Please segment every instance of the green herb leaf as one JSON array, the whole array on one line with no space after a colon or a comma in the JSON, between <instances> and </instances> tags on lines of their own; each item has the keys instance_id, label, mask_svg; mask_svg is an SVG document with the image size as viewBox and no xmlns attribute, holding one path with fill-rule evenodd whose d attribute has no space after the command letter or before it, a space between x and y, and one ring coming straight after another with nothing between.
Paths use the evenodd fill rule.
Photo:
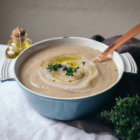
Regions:
<instances>
[{"instance_id":1,"label":"green herb leaf","mask_svg":"<svg viewBox=\"0 0 140 140\"><path fill-rule=\"evenodd\" d=\"M56 63L55 65L49 64L51 65L48 65L47 69L50 69L50 73L52 70L57 71L57 68L60 68L64 66L60 63Z\"/></svg>"},{"instance_id":2,"label":"green herb leaf","mask_svg":"<svg viewBox=\"0 0 140 140\"><path fill-rule=\"evenodd\" d=\"M113 125L115 129L114 128L114 133L116 137L121 138L122 138L123 136L124 140L135 140L140 138L140 104L140 100L138 95L131 97L130 98L129 95L127 97L123 99L121 98L116 98L116 105L109 111L102 111L100 115L101 117L106 119L105 122L106 122L110 121Z\"/></svg>"},{"instance_id":3,"label":"green herb leaf","mask_svg":"<svg viewBox=\"0 0 140 140\"><path fill-rule=\"evenodd\" d=\"M78 67L74 68L74 69L70 67L68 67L64 65L63 65L60 63L56 63L55 65L49 64L51 65L48 65L47 69L49 69L51 73L52 70L57 71L58 67L59 68L65 67L63 69L63 71L66 71L66 75L71 76L73 76L73 72L74 72L78 71L76 70L80 68Z\"/></svg>"},{"instance_id":4,"label":"green herb leaf","mask_svg":"<svg viewBox=\"0 0 140 140\"><path fill-rule=\"evenodd\" d=\"M51 72L53 68L52 64L48 65L48 68L46 68L50 70L50 72Z\"/></svg>"},{"instance_id":5,"label":"green herb leaf","mask_svg":"<svg viewBox=\"0 0 140 140\"><path fill-rule=\"evenodd\" d=\"M84 60L83 62L82 62L84 66L85 64Z\"/></svg>"},{"instance_id":6,"label":"green herb leaf","mask_svg":"<svg viewBox=\"0 0 140 140\"><path fill-rule=\"evenodd\" d=\"M79 67L78 67L76 67L76 69L75 67L73 71L76 72L78 68L79 70Z\"/></svg>"}]
</instances>

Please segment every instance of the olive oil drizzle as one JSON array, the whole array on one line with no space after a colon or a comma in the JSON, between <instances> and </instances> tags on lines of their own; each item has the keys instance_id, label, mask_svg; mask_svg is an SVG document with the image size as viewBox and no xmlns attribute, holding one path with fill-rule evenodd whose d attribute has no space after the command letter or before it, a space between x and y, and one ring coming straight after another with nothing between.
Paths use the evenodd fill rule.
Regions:
<instances>
[{"instance_id":1,"label":"olive oil drizzle","mask_svg":"<svg viewBox=\"0 0 140 140\"><path fill-rule=\"evenodd\" d=\"M55 57L51 57L55 59L56 57L56 60L54 61L52 61L48 64L53 66L57 64L57 63L66 62L67 65L71 65L69 66L74 69L74 67L75 69L77 65L79 68L78 64L79 66L78 62L74 61L77 60L83 59L81 58L83 57L74 54L70 54L68 55L73 55L75 58L70 57L60 58L61 57L64 55L65 55L67 54L62 54L62 55ZM63 80L57 77L56 75L52 74L51 73L52 77L53 77L58 80L60 81L67 82L73 82L81 79L85 76L86 76L84 72L81 73L82 77L79 78L74 80L68 80L70 81ZM47 61L43 61L40 65L42 67L46 66L45 65L45 62ZM93 75L94 71L92 66L91 65L92 72L91 77ZM85 62L82 62L83 66L82 67L84 70ZM53 82L56 82L56 80L53 80ZM49 60L48 58L47 60ZM73 77L73 74L72 75Z\"/></svg>"}]
</instances>

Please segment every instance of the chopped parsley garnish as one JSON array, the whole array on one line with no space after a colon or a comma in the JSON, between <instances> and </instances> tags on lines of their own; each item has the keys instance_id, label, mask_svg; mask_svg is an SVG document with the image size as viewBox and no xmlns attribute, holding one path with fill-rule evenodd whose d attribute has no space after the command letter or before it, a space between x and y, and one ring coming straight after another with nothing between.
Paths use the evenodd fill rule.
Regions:
<instances>
[{"instance_id":1,"label":"chopped parsley garnish","mask_svg":"<svg viewBox=\"0 0 140 140\"><path fill-rule=\"evenodd\" d=\"M83 72L79 72L82 74L83 74Z\"/></svg>"},{"instance_id":2,"label":"chopped parsley garnish","mask_svg":"<svg viewBox=\"0 0 140 140\"><path fill-rule=\"evenodd\" d=\"M117 71L117 69L114 70Z\"/></svg>"},{"instance_id":3,"label":"chopped parsley garnish","mask_svg":"<svg viewBox=\"0 0 140 140\"><path fill-rule=\"evenodd\" d=\"M85 64L84 60L83 62L82 62L84 66Z\"/></svg>"},{"instance_id":4,"label":"chopped parsley garnish","mask_svg":"<svg viewBox=\"0 0 140 140\"><path fill-rule=\"evenodd\" d=\"M73 72L74 72L78 71L76 70L80 68L78 67L74 68L74 69L70 67L64 66L66 65L61 65L61 63L56 63L55 65L49 64L51 65L48 65L47 69L49 69L51 73L52 70L57 71L58 68L64 67L63 70L64 71L66 71L66 75L71 76L73 76Z\"/></svg>"}]
</instances>

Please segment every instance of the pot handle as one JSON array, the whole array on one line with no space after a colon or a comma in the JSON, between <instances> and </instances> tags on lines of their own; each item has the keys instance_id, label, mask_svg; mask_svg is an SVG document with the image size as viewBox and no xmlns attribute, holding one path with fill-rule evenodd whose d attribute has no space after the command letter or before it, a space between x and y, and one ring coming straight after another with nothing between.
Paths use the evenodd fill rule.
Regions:
<instances>
[{"instance_id":1,"label":"pot handle","mask_svg":"<svg viewBox=\"0 0 140 140\"><path fill-rule=\"evenodd\" d=\"M7 81L8 79L8 81L15 80L13 74L14 67L15 59L6 59L3 64L1 68L1 77L0 78L1 82Z\"/></svg>"},{"instance_id":2,"label":"pot handle","mask_svg":"<svg viewBox=\"0 0 140 140\"><path fill-rule=\"evenodd\" d=\"M120 55L123 60L125 67L125 72L135 74L137 74L138 70L137 65L131 54L127 52L127 53L120 54Z\"/></svg>"}]
</instances>

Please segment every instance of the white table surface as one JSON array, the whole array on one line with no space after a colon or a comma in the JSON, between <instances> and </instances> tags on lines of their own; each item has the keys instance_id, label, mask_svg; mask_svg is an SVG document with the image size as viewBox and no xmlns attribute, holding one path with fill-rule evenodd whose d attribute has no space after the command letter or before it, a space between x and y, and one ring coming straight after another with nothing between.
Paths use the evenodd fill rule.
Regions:
<instances>
[{"instance_id":1,"label":"white table surface","mask_svg":"<svg viewBox=\"0 0 140 140\"><path fill-rule=\"evenodd\" d=\"M0 81L0 140L117 140L114 136L110 135L100 135L92 134L94 133L89 134L84 131L80 129L69 126L63 123L43 116L39 114L33 109L30 106L26 100L24 96L25 95L20 94L20 89L16 82L17 81L7 81L2 83ZM0 45L0 72L3 61L5 60L5 51L7 47L6 45Z\"/></svg>"}]
</instances>

